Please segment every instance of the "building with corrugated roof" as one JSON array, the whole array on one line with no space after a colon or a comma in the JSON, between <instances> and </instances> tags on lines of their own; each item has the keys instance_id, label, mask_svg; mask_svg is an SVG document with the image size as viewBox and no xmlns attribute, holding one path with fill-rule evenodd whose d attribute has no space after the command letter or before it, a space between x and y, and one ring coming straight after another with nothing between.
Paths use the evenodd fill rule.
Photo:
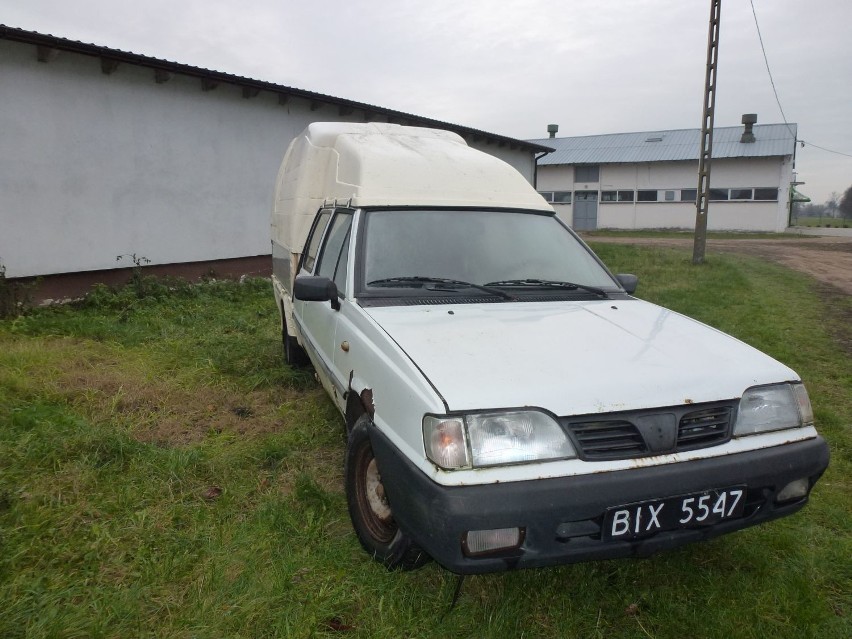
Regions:
<instances>
[{"instance_id":1,"label":"building with corrugated roof","mask_svg":"<svg viewBox=\"0 0 852 639\"><path fill-rule=\"evenodd\" d=\"M0 25L0 149L0 265L9 279L43 276L41 295L64 297L78 292L93 281L112 283L125 280L133 259L148 264L153 272L192 276L202 274L233 275L270 272L270 213L277 170L290 141L313 121L386 122L450 130L461 135L469 145L508 162L532 183L537 155L549 147L373 105L100 46Z\"/></svg>"},{"instance_id":2,"label":"building with corrugated roof","mask_svg":"<svg viewBox=\"0 0 852 639\"><path fill-rule=\"evenodd\" d=\"M700 129L682 129L528 140L532 143L554 147L555 151L539 159L536 186L540 193L555 206L560 217L577 230L611 229L695 228L698 162L701 142ZM795 124L753 125L753 142L742 127L718 127L713 131L708 229L781 232L788 226L791 185L794 181L794 165L797 129Z\"/></svg>"}]
</instances>

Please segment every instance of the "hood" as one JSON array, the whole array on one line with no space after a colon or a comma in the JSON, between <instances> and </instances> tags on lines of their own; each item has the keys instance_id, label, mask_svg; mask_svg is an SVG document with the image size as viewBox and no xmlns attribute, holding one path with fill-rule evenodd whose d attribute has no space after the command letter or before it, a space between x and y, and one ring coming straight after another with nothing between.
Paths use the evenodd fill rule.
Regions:
<instances>
[{"instance_id":1,"label":"hood","mask_svg":"<svg viewBox=\"0 0 852 639\"><path fill-rule=\"evenodd\" d=\"M689 318L639 299L581 302L547 302L387 307L374 307L364 309L406 353L444 399L450 411L532 406L547 409L558 415L585 414L669 406L737 398L750 386L799 379L795 372L766 355L732 337Z\"/></svg>"}]
</instances>

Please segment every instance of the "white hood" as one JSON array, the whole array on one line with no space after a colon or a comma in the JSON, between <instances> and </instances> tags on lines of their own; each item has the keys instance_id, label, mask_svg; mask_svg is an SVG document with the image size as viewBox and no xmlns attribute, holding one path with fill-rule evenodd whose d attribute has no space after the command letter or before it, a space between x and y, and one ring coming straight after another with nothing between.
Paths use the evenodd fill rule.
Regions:
<instances>
[{"instance_id":1,"label":"white hood","mask_svg":"<svg viewBox=\"0 0 852 639\"><path fill-rule=\"evenodd\" d=\"M445 400L450 411L535 406L563 415L619 411L738 398L750 386L799 379L795 372L766 355L732 337L669 310L638 300L604 300L589 302L501 303L399 307L374 307L365 309L421 370Z\"/></svg>"}]
</instances>

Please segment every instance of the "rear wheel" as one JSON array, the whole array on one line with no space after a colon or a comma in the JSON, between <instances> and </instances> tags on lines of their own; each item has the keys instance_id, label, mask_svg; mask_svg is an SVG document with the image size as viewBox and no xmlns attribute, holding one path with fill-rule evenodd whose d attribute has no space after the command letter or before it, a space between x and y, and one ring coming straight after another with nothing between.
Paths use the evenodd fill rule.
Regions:
<instances>
[{"instance_id":1,"label":"rear wheel","mask_svg":"<svg viewBox=\"0 0 852 639\"><path fill-rule=\"evenodd\" d=\"M391 507L386 495L377 461L373 453L368 431L370 420L367 415L362 415L355 424L350 432L345 465L345 484L348 507L353 526L363 548L376 560L382 563L389 569L413 570L422 566L430 560L429 556L412 541L396 524Z\"/></svg>"},{"instance_id":2,"label":"rear wheel","mask_svg":"<svg viewBox=\"0 0 852 639\"><path fill-rule=\"evenodd\" d=\"M309 362L309 358L304 350L298 343L295 337L289 335L287 330L286 321L282 308L282 340L284 357L287 364L292 367L299 368L307 366Z\"/></svg>"}]
</instances>

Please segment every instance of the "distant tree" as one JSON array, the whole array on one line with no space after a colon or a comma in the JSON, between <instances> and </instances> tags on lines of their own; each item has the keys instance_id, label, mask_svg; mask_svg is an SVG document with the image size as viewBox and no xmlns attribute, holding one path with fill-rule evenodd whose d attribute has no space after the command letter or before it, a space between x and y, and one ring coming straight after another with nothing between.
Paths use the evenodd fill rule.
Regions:
<instances>
[{"instance_id":1,"label":"distant tree","mask_svg":"<svg viewBox=\"0 0 852 639\"><path fill-rule=\"evenodd\" d=\"M832 192L829 198L825 203L825 214L831 217L838 217L838 212L839 204L841 197L840 193L836 192Z\"/></svg>"},{"instance_id":2,"label":"distant tree","mask_svg":"<svg viewBox=\"0 0 852 639\"><path fill-rule=\"evenodd\" d=\"M805 203L796 203L795 206L796 216L801 217L812 218L824 216L826 213L826 208L824 204Z\"/></svg>"},{"instance_id":3,"label":"distant tree","mask_svg":"<svg viewBox=\"0 0 852 639\"><path fill-rule=\"evenodd\" d=\"M845 192L838 205L838 209L843 217L846 219L852 219L852 185Z\"/></svg>"}]
</instances>

